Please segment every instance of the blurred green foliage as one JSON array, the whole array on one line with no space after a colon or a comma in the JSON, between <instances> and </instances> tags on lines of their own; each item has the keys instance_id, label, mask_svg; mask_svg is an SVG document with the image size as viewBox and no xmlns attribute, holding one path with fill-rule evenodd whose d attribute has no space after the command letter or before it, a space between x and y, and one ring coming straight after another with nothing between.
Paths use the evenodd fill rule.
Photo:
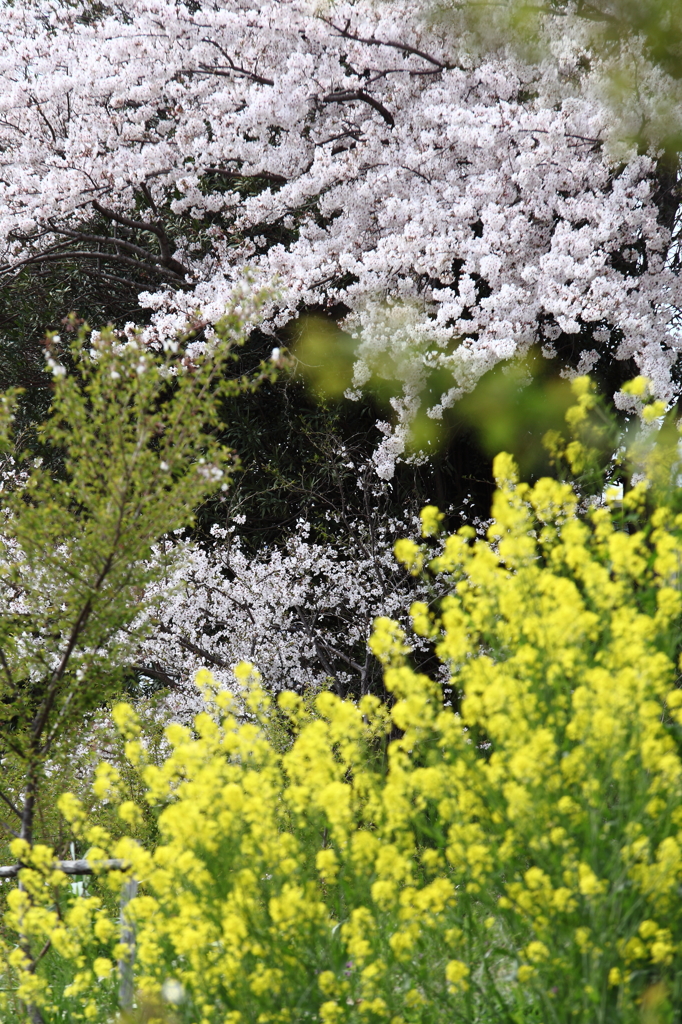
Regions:
<instances>
[{"instance_id":1,"label":"blurred green foliage","mask_svg":"<svg viewBox=\"0 0 682 1024\"><path fill-rule=\"evenodd\" d=\"M427 411L452 382L443 368L431 370L425 377L418 410L412 422L406 459L430 465L449 462L454 448L464 444L477 463L480 476L487 479L494 456L502 450L512 453L525 479L533 480L550 472L553 462L544 440L549 432L560 432L565 426L565 414L574 401L568 376L560 371L580 357L580 338L571 337L572 351L561 350L554 358L545 358L537 346L524 357L498 365L480 379L473 389L435 419ZM294 352L310 393L330 410L339 410L345 401L344 393L351 385L357 344L331 322L318 317L302 320ZM627 419L603 399L591 411L594 429L591 442L595 460L590 477L581 482L588 487L597 487L627 432ZM398 368L388 355L363 388L374 402L375 414L389 420L395 417L392 403L402 394ZM631 361L616 361L608 350L600 359L593 375L597 388L605 394L612 394L637 372ZM434 495L422 492L422 501Z\"/></svg>"},{"instance_id":2,"label":"blurred green foliage","mask_svg":"<svg viewBox=\"0 0 682 1024\"><path fill-rule=\"evenodd\" d=\"M462 399L458 406L458 413L476 429L483 447L491 459L501 450L513 453L525 478L532 478L547 469L547 454L542 444L542 437L548 430L562 428L566 411L573 402L569 382L552 372L553 368L535 352L526 359L496 367L484 376L473 391Z\"/></svg>"}]
</instances>

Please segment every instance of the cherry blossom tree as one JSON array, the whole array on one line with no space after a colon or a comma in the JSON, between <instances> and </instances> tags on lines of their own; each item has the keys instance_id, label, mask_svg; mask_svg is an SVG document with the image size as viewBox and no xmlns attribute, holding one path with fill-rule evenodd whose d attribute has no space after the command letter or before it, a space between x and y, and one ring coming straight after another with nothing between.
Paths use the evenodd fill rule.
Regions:
<instances>
[{"instance_id":1,"label":"cherry blossom tree","mask_svg":"<svg viewBox=\"0 0 682 1024\"><path fill-rule=\"evenodd\" d=\"M426 21L417 3L216 0L187 3L135 0L119 8L44 0L19 0L5 8L0 54L0 267L6 280L27 270L75 262L107 285L135 289L151 323L146 333L151 341L173 334L198 308L208 321L219 318L234 283L248 269L278 286L261 324L275 336L304 310L328 311L358 340L353 388L358 394L373 374L391 376L403 385L374 463L385 479L404 452L410 422L420 404L436 419L489 368L538 344L584 372L605 352L651 377L664 400L673 396L672 370L678 354L680 290L676 236L677 194L663 183L655 155L609 149L609 111L581 64L581 38L561 38L551 61L525 65L518 56L469 57L447 26Z\"/></svg>"},{"instance_id":2,"label":"cherry blossom tree","mask_svg":"<svg viewBox=\"0 0 682 1024\"><path fill-rule=\"evenodd\" d=\"M431 597L424 583L412 578L396 562L392 549L397 537L419 536L418 523L377 518L377 522L352 522L354 544L340 522L338 543L321 544L312 540L310 523L301 522L282 548L262 548L253 555L246 551L237 533L238 522L227 528L213 527L213 544L208 548L189 542L174 544L173 571L149 592L156 597L153 627L141 646L134 669L143 681L145 677L169 690L165 705L167 712L184 717L198 710L195 671L208 666L223 686L234 688L233 666L243 660L256 663L269 691L293 688L303 692L329 687L342 696L359 696L382 689L380 666L367 645L376 616L393 615L409 626L407 613L412 601ZM428 644L410 632L416 652L427 652Z\"/></svg>"},{"instance_id":3,"label":"cherry blossom tree","mask_svg":"<svg viewBox=\"0 0 682 1024\"><path fill-rule=\"evenodd\" d=\"M583 69L590 67L589 90L611 108L610 143L651 147L658 152L670 172L676 164L682 145L682 7L667 0L552 0L536 2L509 0L502 4L489 0L425 0L430 16L443 20L460 35L465 32L471 51L481 53L510 47L527 58L564 60L570 51L574 60L578 52Z\"/></svg>"}]
</instances>

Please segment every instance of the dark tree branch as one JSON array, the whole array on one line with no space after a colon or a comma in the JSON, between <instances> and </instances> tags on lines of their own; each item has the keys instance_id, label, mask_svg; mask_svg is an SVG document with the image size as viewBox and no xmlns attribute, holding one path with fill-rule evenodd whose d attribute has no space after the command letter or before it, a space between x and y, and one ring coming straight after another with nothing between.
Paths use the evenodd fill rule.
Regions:
<instances>
[{"instance_id":1,"label":"dark tree branch","mask_svg":"<svg viewBox=\"0 0 682 1024\"><path fill-rule=\"evenodd\" d=\"M45 956L51 947L51 939L48 939L44 945L42 949L36 958L35 957L34 965L37 965L40 960Z\"/></svg>"},{"instance_id":2,"label":"dark tree branch","mask_svg":"<svg viewBox=\"0 0 682 1024\"><path fill-rule=\"evenodd\" d=\"M10 687L16 694L17 688L10 668L3 650L0 647L0 662Z\"/></svg>"},{"instance_id":3,"label":"dark tree branch","mask_svg":"<svg viewBox=\"0 0 682 1024\"><path fill-rule=\"evenodd\" d=\"M357 90L339 90L328 94L322 98L322 103L340 103L356 101L360 101L366 103L379 113L387 124L393 128L395 122L393 116L387 108L377 100L361 89Z\"/></svg>"},{"instance_id":4,"label":"dark tree branch","mask_svg":"<svg viewBox=\"0 0 682 1024\"><path fill-rule=\"evenodd\" d=\"M440 70L451 70L456 66L448 64L417 48L407 44L392 40L382 40L375 37L362 37L350 31L348 22L344 28L337 25L329 19L320 16L320 20L329 26L343 38L369 45L393 48L407 54L419 57L432 64Z\"/></svg>"},{"instance_id":5,"label":"dark tree branch","mask_svg":"<svg viewBox=\"0 0 682 1024\"><path fill-rule=\"evenodd\" d=\"M232 63L228 57L229 64L227 69L206 65L202 65L197 68L187 68L182 71L187 74L198 74L213 75L221 77L233 78L238 75L260 84L268 86L274 86L274 80L250 71Z\"/></svg>"},{"instance_id":6,"label":"dark tree branch","mask_svg":"<svg viewBox=\"0 0 682 1024\"><path fill-rule=\"evenodd\" d=\"M327 642L323 645L330 651L332 655L338 657L351 668L361 674L363 673L363 666L362 666L339 650Z\"/></svg>"},{"instance_id":7,"label":"dark tree branch","mask_svg":"<svg viewBox=\"0 0 682 1024\"><path fill-rule=\"evenodd\" d=\"M57 136L51 123L43 111L40 103L35 97L31 97L29 103L35 106L40 116L48 128L52 136L53 142L57 144Z\"/></svg>"},{"instance_id":8,"label":"dark tree branch","mask_svg":"<svg viewBox=\"0 0 682 1024\"><path fill-rule=\"evenodd\" d=\"M162 683L172 689L180 689L180 683L157 665L153 665L137 664L132 666L133 670L140 675L143 675Z\"/></svg>"},{"instance_id":9,"label":"dark tree branch","mask_svg":"<svg viewBox=\"0 0 682 1024\"><path fill-rule=\"evenodd\" d=\"M667 167L661 160L657 169L656 181L658 186L653 196L653 201L658 210L658 221L673 233L682 197L682 188L679 183L677 169L673 167Z\"/></svg>"},{"instance_id":10,"label":"dark tree branch","mask_svg":"<svg viewBox=\"0 0 682 1024\"><path fill-rule=\"evenodd\" d=\"M98 200L93 200L92 205L100 213L107 218L135 230L147 231L155 234L159 241L163 265L169 268L178 276L183 278L187 276L189 272L187 268L173 257L170 242L163 226L157 222L146 222L132 219L127 217L101 205Z\"/></svg>"},{"instance_id":11,"label":"dark tree branch","mask_svg":"<svg viewBox=\"0 0 682 1024\"><path fill-rule=\"evenodd\" d=\"M318 147L323 146L328 144L346 139L351 139L355 142L362 140L362 132L356 128L349 128L337 134L321 140L314 144Z\"/></svg>"},{"instance_id":12,"label":"dark tree branch","mask_svg":"<svg viewBox=\"0 0 682 1024\"><path fill-rule=\"evenodd\" d=\"M151 209L155 216L158 216L158 210L154 201L150 190L148 186L145 182L141 182L140 188Z\"/></svg>"},{"instance_id":13,"label":"dark tree branch","mask_svg":"<svg viewBox=\"0 0 682 1024\"><path fill-rule=\"evenodd\" d=\"M103 280L110 281L110 282L123 285L132 290L135 290L139 288L139 283L114 274L111 274L100 269L98 269L97 276Z\"/></svg>"},{"instance_id":14,"label":"dark tree branch","mask_svg":"<svg viewBox=\"0 0 682 1024\"><path fill-rule=\"evenodd\" d=\"M192 643L186 640L178 638L178 642L180 646L202 658L218 667L228 669L230 668L229 664L223 660Z\"/></svg>"},{"instance_id":15,"label":"dark tree branch","mask_svg":"<svg viewBox=\"0 0 682 1024\"><path fill-rule=\"evenodd\" d=\"M578 0L576 11L577 15L588 20L607 23L617 25L619 24L618 18L612 14L600 10L593 5L582 0ZM547 14L554 14L558 13L550 8L541 7L537 10Z\"/></svg>"},{"instance_id":16,"label":"dark tree branch","mask_svg":"<svg viewBox=\"0 0 682 1024\"><path fill-rule=\"evenodd\" d=\"M223 168L215 167L209 169L213 173L218 174L226 179L231 183L236 183L240 181L261 180L274 185L285 185L289 179L279 174L265 171L252 174L242 174Z\"/></svg>"},{"instance_id":17,"label":"dark tree branch","mask_svg":"<svg viewBox=\"0 0 682 1024\"><path fill-rule=\"evenodd\" d=\"M13 265L13 267L5 271L5 275L13 273L24 266L73 259L98 259L122 263L135 269L159 277L164 277L170 274L174 278L178 279L179 275L167 267L150 265L119 254L115 254L97 251L68 250L60 252L50 252L29 257Z\"/></svg>"},{"instance_id":18,"label":"dark tree branch","mask_svg":"<svg viewBox=\"0 0 682 1024\"><path fill-rule=\"evenodd\" d=\"M35 758L29 758L23 794L20 837L32 845L33 838L33 828L35 804L38 785L38 772ZM31 749L28 753L34 753Z\"/></svg>"},{"instance_id":19,"label":"dark tree branch","mask_svg":"<svg viewBox=\"0 0 682 1024\"><path fill-rule=\"evenodd\" d=\"M294 606L304 630L307 635L312 642L317 656L329 678L333 679L338 696L344 698L343 688L333 668L327 658L319 642L314 630L313 624L307 616L301 606Z\"/></svg>"},{"instance_id":20,"label":"dark tree branch","mask_svg":"<svg viewBox=\"0 0 682 1024\"><path fill-rule=\"evenodd\" d=\"M201 40L216 48L221 54L233 72L241 74L260 84L274 86L274 81L264 76L261 76L256 73L235 64L231 57L225 50L216 40L209 38L205 38ZM202 65L204 68L208 65Z\"/></svg>"},{"instance_id":21,"label":"dark tree branch","mask_svg":"<svg viewBox=\"0 0 682 1024\"><path fill-rule=\"evenodd\" d=\"M111 244L117 249L122 249L125 251L138 256L145 260L153 259L156 262L162 262L155 259L154 255L144 248L124 239L113 237L94 234L53 226L53 231L57 234L63 235L74 240L86 242L93 242L99 244Z\"/></svg>"},{"instance_id":22,"label":"dark tree branch","mask_svg":"<svg viewBox=\"0 0 682 1024\"><path fill-rule=\"evenodd\" d=\"M72 690L45 744L41 745L41 738L58 695L58 687L66 671L69 661L77 643L87 626L92 611L94 595L99 593L112 568L121 534L125 489L120 496L117 522L110 549L92 587L92 593L83 604L73 625L60 661L51 674L44 699L41 707L35 716L31 725L31 749L33 753L39 752L43 755L47 754L61 715L76 691ZM26 792L30 792L36 765L34 759L29 766L29 781ZM25 819L27 803L25 798L23 815Z\"/></svg>"}]
</instances>

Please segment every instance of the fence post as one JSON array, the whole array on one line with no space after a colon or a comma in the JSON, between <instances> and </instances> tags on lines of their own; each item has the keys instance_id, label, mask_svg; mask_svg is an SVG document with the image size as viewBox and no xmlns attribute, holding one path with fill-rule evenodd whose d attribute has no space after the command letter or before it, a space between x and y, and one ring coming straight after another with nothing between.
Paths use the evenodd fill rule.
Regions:
<instances>
[{"instance_id":1,"label":"fence post","mask_svg":"<svg viewBox=\"0 0 682 1024\"><path fill-rule=\"evenodd\" d=\"M127 955L118 961L118 967L120 979L119 990L119 1005L122 1010L128 1010L132 1008L134 992L135 931L134 923L128 920L126 910L128 904L136 895L138 887L138 881L134 878L129 878L124 884L121 891L120 910L121 932L121 943L129 948Z\"/></svg>"}]
</instances>

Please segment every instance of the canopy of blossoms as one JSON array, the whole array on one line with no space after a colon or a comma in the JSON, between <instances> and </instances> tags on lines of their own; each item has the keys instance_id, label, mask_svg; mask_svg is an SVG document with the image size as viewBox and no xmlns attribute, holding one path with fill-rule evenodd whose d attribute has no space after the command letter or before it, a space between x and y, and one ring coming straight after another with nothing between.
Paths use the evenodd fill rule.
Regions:
<instances>
[{"instance_id":1,"label":"canopy of blossoms","mask_svg":"<svg viewBox=\"0 0 682 1024\"><path fill-rule=\"evenodd\" d=\"M209 322L219 316L245 269L278 285L263 325L274 332L305 309L329 309L358 340L355 387L360 390L373 372L389 373L403 382L403 395L394 401L398 430L388 437L376 468L388 477L429 372L440 369L440 393L431 396L429 414L436 417L491 367L541 341L548 353L574 346L582 373L590 369L605 346L619 359L633 359L664 399L672 397L670 370L681 344L676 328L680 296L669 202L664 215L655 159L634 153L615 164L606 149L610 115L580 72L580 40L556 40L556 60L538 68L504 57L475 60L459 51L457 41L424 20L418 4L316 3L311 0L129 0L122 9L95 15L87 4L62 5L54 0L17 0L4 8L0 43L0 272L10 277L28 266L75 259L111 282L130 281L153 316L150 337L168 337L197 309Z\"/></svg>"}]
</instances>

